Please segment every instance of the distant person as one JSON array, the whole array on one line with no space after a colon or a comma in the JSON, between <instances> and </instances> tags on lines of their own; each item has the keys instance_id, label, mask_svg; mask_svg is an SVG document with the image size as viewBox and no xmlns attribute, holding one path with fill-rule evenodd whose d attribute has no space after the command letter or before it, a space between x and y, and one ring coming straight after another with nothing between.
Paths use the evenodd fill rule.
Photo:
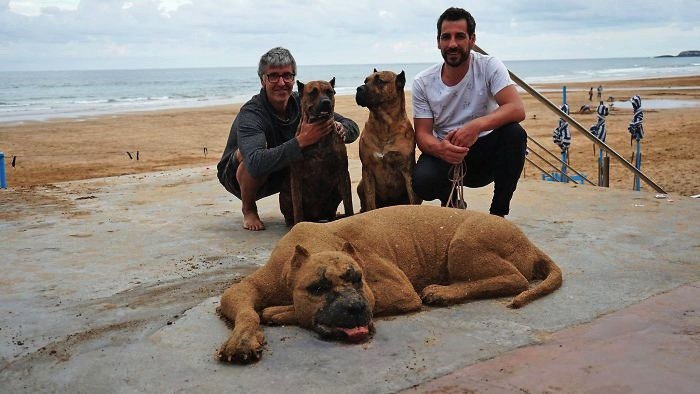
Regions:
<instances>
[{"instance_id":1,"label":"distant person","mask_svg":"<svg viewBox=\"0 0 700 394\"><path fill-rule=\"evenodd\" d=\"M599 102L602 98L602 95L603 89L602 85L599 85L597 88L597 98Z\"/></svg>"},{"instance_id":2,"label":"distant person","mask_svg":"<svg viewBox=\"0 0 700 394\"><path fill-rule=\"evenodd\" d=\"M327 134L334 131L341 135L346 143L353 142L359 135L359 129L356 123L337 114L331 119L316 123L302 122L299 134L295 136L301 120L300 101L298 93L292 91L297 70L295 60L286 48L277 47L270 50L261 57L258 66L258 74L262 86L261 91L242 106L232 125L227 143L221 159L217 166L217 175L222 185L242 201L243 227L254 232L266 228L258 215L256 200L280 192L286 179L291 161L302 159L302 149L317 142Z\"/></svg>"},{"instance_id":3,"label":"distant person","mask_svg":"<svg viewBox=\"0 0 700 394\"><path fill-rule=\"evenodd\" d=\"M589 98L589 102L592 101L593 93L593 87L590 87L588 94Z\"/></svg>"},{"instance_id":4,"label":"distant person","mask_svg":"<svg viewBox=\"0 0 700 394\"><path fill-rule=\"evenodd\" d=\"M475 20L469 12L460 8L449 8L439 18L437 24L437 43L444 61L418 73L413 83L413 106L414 122L417 144L422 153L414 169L412 178L414 191L424 200L440 199L443 205L455 205L456 201L448 201L451 189L450 171L453 166L462 163L466 166L466 174L463 179L463 184L468 187L482 187L494 182L494 193L490 209L490 214L504 216L508 214L511 200L524 165L527 138L525 130L517 123L525 119L524 106L504 64L499 59L472 51L475 44Z\"/></svg>"}]
</instances>

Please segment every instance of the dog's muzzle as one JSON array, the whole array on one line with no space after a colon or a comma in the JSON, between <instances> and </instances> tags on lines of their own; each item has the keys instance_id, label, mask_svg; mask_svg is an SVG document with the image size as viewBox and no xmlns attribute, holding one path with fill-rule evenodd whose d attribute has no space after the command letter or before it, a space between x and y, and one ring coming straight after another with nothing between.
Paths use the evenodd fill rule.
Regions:
<instances>
[{"instance_id":1,"label":"dog's muzzle","mask_svg":"<svg viewBox=\"0 0 700 394\"><path fill-rule=\"evenodd\" d=\"M360 85L362 86L357 87L357 90L355 98L357 104L363 107L367 107L367 90L365 85Z\"/></svg>"},{"instance_id":2,"label":"dog's muzzle","mask_svg":"<svg viewBox=\"0 0 700 394\"><path fill-rule=\"evenodd\" d=\"M370 337L374 330L372 322L372 313L367 301L359 290L346 290L340 293L328 294L326 301L326 305L315 314L313 321L313 329L320 334L322 338L344 340L352 342L362 342L366 340Z\"/></svg>"},{"instance_id":3,"label":"dog's muzzle","mask_svg":"<svg viewBox=\"0 0 700 394\"><path fill-rule=\"evenodd\" d=\"M312 123L314 122L328 119L332 117L333 109L333 104L331 100L326 98L320 100L312 109L312 116L310 120Z\"/></svg>"}]
</instances>

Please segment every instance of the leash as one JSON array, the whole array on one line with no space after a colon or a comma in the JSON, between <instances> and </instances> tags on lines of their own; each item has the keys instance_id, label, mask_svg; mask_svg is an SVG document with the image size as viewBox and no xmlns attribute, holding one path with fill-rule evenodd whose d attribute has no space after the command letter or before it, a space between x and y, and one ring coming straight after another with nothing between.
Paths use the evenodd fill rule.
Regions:
<instances>
[{"instance_id":1,"label":"leash","mask_svg":"<svg viewBox=\"0 0 700 394\"><path fill-rule=\"evenodd\" d=\"M463 161L458 164L453 165L450 171L451 173L450 181L452 182L452 186L446 205L448 207L462 209L466 209L467 205L464 199L463 184L463 179L466 173L466 165Z\"/></svg>"}]
</instances>

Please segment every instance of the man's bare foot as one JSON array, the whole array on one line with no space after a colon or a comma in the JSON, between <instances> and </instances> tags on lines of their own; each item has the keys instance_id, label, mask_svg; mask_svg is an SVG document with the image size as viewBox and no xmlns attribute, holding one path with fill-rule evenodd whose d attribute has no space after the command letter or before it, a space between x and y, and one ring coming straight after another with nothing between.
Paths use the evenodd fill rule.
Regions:
<instances>
[{"instance_id":1,"label":"man's bare foot","mask_svg":"<svg viewBox=\"0 0 700 394\"><path fill-rule=\"evenodd\" d=\"M257 231L264 230L265 226L259 217L258 213L254 211L250 212L244 213L243 228L252 231Z\"/></svg>"}]
</instances>

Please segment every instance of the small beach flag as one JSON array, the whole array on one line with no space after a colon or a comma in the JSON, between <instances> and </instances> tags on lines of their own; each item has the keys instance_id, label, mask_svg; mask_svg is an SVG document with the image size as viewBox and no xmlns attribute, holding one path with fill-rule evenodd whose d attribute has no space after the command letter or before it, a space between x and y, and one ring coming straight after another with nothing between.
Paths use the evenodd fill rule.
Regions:
<instances>
[{"instance_id":1,"label":"small beach flag","mask_svg":"<svg viewBox=\"0 0 700 394\"><path fill-rule=\"evenodd\" d=\"M632 104L634 112L632 120L629 124L628 129L631 135L631 143L633 139L634 140L639 141L643 138L643 128L642 124L643 120L643 111L641 107L641 99L639 95L634 95L630 100Z\"/></svg>"},{"instance_id":2,"label":"small beach flag","mask_svg":"<svg viewBox=\"0 0 700 394\"><path fill-rule=\"evenodd\" d=\"M597 138L603 142L605 142L606 138L606 132L605 117L609 114L609 110L607 106L601 101L596 110L597 118L597 123L590 127L591 134L592 132Z\"/></svg>"},{"instance_id":3,"label":"small beach flag","mask_svg":"<svg viewBox=\"0 0 700 394\"><path fill-rule=\"evenodd\" d=\"M642 124L643 120L643 111L641 107L641 99L639 95L634 95L630 100L632 104L634 112L632 120L629 124L628 130L631 135L630 144L634 140L636 140L636 149L633 153L633 159L636 170L641 170L642 155L641 152L641 140L643 137L643 128ZM641 184L639 176L635 174L633 182L633 190L638 191L641 189Z\"/></svg>"},{"instance_id":4,"label":"small beach flag","mask_svg":"<svg viewBox=\"0 0 700 394\"><path fill-rule=\"evenodd\" d=\"M562 153L566 151L569 147L571 143L571 135L569 129L569 124L564 119L560 118L558 125L553 132L553 142L560 147ZM570 114L569 107L567 104L563 104L561 107L562 112L566 113L567 115Z\"/></svg>"}]
</instances>

